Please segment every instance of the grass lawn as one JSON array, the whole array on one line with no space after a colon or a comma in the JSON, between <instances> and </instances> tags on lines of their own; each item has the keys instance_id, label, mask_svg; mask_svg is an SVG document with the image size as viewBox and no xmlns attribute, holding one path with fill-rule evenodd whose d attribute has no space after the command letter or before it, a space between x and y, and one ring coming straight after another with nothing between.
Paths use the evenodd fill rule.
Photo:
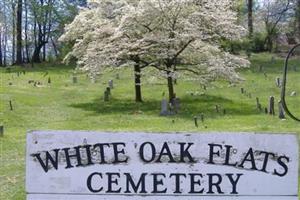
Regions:
<instances>
[{"instance_id":1,"label":"grass lawn","mask_svg":"<svg viewBox=\"0 0 300 200\"><path fill-rule=\"evenodd\" d=\"M274 96L277 103L280 96L280 90L275 83L276 77L282 77L282 70L284 59L277 57L275 63L271 64L271 54L260 54L252 56L252 68L240 72L246 81L233 87L226 82L215 83L204 90L195 82L179 80L176 90L176 94L181 100L181 109L178 115L167 117L159 117L162 92L167 92L166 81L160 80L152 80L146 77L144 79L143 91L144 103L137 104L133 101L134 97L132 71L128 69L120 72L120 80L115 80L116 72L112 72L100 77L96 83L92 83L85 75L79 75L77 84L73 84L71 76L73 68L57 64L48 64L25 69L26 74L17 75L18 71L23 72L22 68L13 68L10 73L4 69L0 69L1 83L0 91L1 111L0 121L4 126L5 131L4 137L0 138L0 200L18 200L25 199L25 185L24 181L25 161L25 138L27 130L98 130L121 131L155 131L159 132L190 131L198 132L213 131L269 132L284 133L290 132L300 134L300 123L288 119L282 120L259 111L256 107L256 97L259 97L263 108L267 107L269 97ZM300 59L292 63L298 66L297 73L290 69L287 93L287 101L291 110L300 117ZM109 79L114 79L115 87L112 91L112 98L110 102L103 102L103 94ZM205 122L195 127L193 117L201 113L205 114ZM43 85L36 87L27 83L31 80L40 81ZM223 112L218 113L214 110L216 105L226 110L226 116ZM252 98L240 93L242 87L246 90L247 94L251 93ZM294 91L298 92L296 98L289 95ZM259 72L259 65L263 65L263 72ZM10 110L9 101L12 101L13 111ZM47 83L49 76L52 84ZM276 103L276 115L278 112L278 107Z\"/></svg>"}]
</instances>

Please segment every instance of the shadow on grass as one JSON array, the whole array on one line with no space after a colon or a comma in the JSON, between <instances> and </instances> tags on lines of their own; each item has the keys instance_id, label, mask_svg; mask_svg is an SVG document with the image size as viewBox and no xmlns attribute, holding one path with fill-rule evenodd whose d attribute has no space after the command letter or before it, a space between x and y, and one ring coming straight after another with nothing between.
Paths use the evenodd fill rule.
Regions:
<instances>
[{"instance_id":1,"label":"shadow on grass","mask_svg":"<svg viewBox=\"0 0 300 200\"><path fill-rule=\"evenodd\" d=\"M212 96L208 95L204 96L193 97L189 96L183 96L181 99L181 107L180 111L175 117L190 118L203 112L207 117L213 118L218 117L224 115L223 112L224 108L226 111L226 115L254 115L259 113L255 109L255 105L251 105L239 102L237 102L218 96ZM104 115L117 114L142 114L158 116L160 112L160 101L154 99L146 101L142 103L136 103L130 99L112 99L108 102L105 102L101 99L96 99L92 102L75 104L70 104L69 106L74 108L92 112L97 115L100 114ZM215 108L217 104L221 110L217 113Z\"/></svg>"}]
</instances>

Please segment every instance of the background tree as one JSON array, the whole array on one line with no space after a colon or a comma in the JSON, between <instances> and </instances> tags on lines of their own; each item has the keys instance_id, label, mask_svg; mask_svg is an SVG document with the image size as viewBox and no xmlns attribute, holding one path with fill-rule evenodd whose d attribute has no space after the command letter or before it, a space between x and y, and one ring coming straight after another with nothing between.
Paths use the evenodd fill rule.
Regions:
<instances>
[{"instance_id":1,"label":"background tree","mask_svg":"<svg viewBox=\"0 0 300 200\"><path fill-rule=\"evenodd\" d=\"M248 16L248 27L249 37L252 38L253 34L253 29L254 31L253 24L253 0L247 0L247 4Z\"/></svg>"},{"instance_id":2,"label":"background tree","mask_svg":"<svg viewBox=\"0 0 300 200\"><path fill-rule=\"evenodd\" d=\"M19 65L23 63L22 54L22 0L17 0L17 7L16 16L17 14L16 21L16 41L17 45L16 52L16 64L18 64Z\"/></svg>"}]
</instances>

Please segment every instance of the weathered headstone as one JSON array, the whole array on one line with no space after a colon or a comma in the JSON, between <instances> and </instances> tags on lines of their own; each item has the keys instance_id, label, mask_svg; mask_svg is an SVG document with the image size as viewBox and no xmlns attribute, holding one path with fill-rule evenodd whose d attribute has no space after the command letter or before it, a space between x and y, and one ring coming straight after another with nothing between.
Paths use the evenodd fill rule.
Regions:
<instances>
[{"instance_id":1,"label":"weathered headstone","mask_svg":"<svg viewBox=\"0 0 300 200\"><path fill-rule=\"evenodd\" d=\"M2 125L0 125L0 137L3 137L4 135L4 126Z\"/></svg>"},{"instance_id":2,"label":"weathered headstone","mask_svg":"<svg viewBox=\"0 0 300 200\"><path fill-rule=\"evenodd\" d=\"M77 76L73 76L72 79L73 84L75 84L79 81L78 80Z\"/></svg>"},{"instance_id":3,"label":"weathered headstone","mask_svg":"<svg viewBox=\"0 0 300 200\"><path fill-rule=\"evenodd\" d=\"M120 76L118 72L116 75L116 79L119 80L120 78Z\"/></svg>"},{"instance_id":4,"label":"weathered headstone","mask_svg":"<svg viewBox=\"0 0 300 200\"><path fill-rule=\"evenodd\" d=\"M204 114L202 112L200 115L201 122L203 123L204 121Z\"/></svg>"},{"instance_id":5,"label":"weathered headstone","mask_svg":"<svg viewBox=\"0 0 300 200\"><path fill-rule=\"evenodd\" d=\"M109 93L106 89L104 92L104 100L105 102L109 101L110 94Z\"/></svg>"},{"instance_id":6,"label":"weathered headstone","mask_svg":"<svg viewBox=\"0 0 300 200\"><path fill-rule=\"evenodd\" d=\"M280 88L281 86L281 80L278 76L276 79L276 86Z\"/></svg>"},{"instance_id":7,"label":"weathered headstone","mask_svg":"<svg viewBox=\"0 0 300 200\"><path fill-rule=\"evenodd\" d=\"M282 101L278 101L279 116L279 119L287 119L285 117L285 113L282 103Z\"/></svg>"},{"instance_id":8,"label":"weathered headstone","mask_svg":"<svg viewBox=\"0 0 300 200\"><path fill-rule=\"evenodd\" d=\"M164 98L161 102L161 109L160 114L161 116L165 116L169 115L168 105L168 101L165 99Z\"/></svg>"},{"instance_id":9,"label":"weathered headstone","mask_svg":"<svg viewBox=\"0 0 300 200\"><path fill-rule=\"evenodd\" d=\"M109 80L108 82L108 86L112 89L114 88L114 85L113 80Z\"/></svg>"},{"instance_id":10,"label":"weathered headstone","mask_svg":"<svg viewBox=\"0 0 300 200\"><path fill-rule=\"evenodd\" d=\"M273 55L271 58L271 62L270 60L271 64L275 64L275 57Z\"/></svg>"},{"instance_id":11,"label":"weathered headstone","mask_svg":"<svg viewBox=\"0 0 300 200\"><path fill-rule=\"evenodd\" d=\"M259 72L262 72L263 70L263 66L261 65L259 65Z\"/></svg>"},{"instance_id":12,"label":"weathered headstone","mask_svg":"<svg viewBox=\"0 0 300 200\"><path fill-rule=\"evenodd\" d=\"M181 106L180 103L180 99L178 98L174 98L172 101L172 105L174 109L174 112L177 113L179 112Z\"/></svg>"},{"instance_id":13,"label":"weathered headstone","mask_svg":"<svg viewBox=\"0 0 300 200\"><path fill-rule=\"evenodd\" d=\"M27 200L123 200L176 200L180 199L191 200L203 199L208 200L298 200L298 194L299 160L298 139L296 135L284 134L220 133L174 133L170 134L152 133L114 133L83 131L35 131L27 134L26 166L26 186Z\"/></svg>"},{"instance_id":14,"label":"weathered headstone","mask_svg":"<svg viewBox=\"0 0 300 200\"><path fill-rule=\"evenodd\" d=\"M245 92L244 88L241 88L241 93L244 94Z\"/></svg>"},{"instance_id":15,"label":"weathered headstone","mask_svg":"<svg viewBox=\"0 0 300 200\"><path fill-rule=\"evenodd\" d=\"M275 97L273 96L271 96L269 100L269 114L271 115L275 115Z\"/></svg>"},{"instance_id":16,"label":"weathered headstone","mask_svg":"<svg viewBox=\"0 0 300 200\"><path fill-rule=\"evenodd\" d=\"M215 109L218 114L220 111L219 105L215 105Z\"/></svg>"},{"instance_id":17,"label":"weathered headstone","mask_svg":"<svg viewBox=\"0 0 300 200\"><path fill-rule=\"evenodd\" d=\"M295 97L293 96L297 96L297 92L295 91L293 91L290 96Z\"/></svg>"},{"instance_id":18,"label":"weathered headstone","mask_svg":"<svg viewBox=\"0 0 300 200\"><path fill-rule=\"evenodd\" d=\"M111 96L111 91L110 87L107 87L106 90L109 96L110 94Z\"/></svg>"}]
</instances>

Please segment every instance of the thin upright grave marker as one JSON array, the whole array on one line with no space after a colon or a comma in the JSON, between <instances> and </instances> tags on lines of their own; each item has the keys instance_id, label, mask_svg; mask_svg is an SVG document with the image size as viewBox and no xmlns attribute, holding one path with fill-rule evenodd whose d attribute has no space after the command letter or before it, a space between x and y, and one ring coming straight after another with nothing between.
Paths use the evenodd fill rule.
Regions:
<instances>
[{"instance_id":1,"label":"thin upright grave marker","mask_svg":"<svg viewBox=\"0 0 300 200\"><path fill-rule=\"evenodd\" d=\"M196 200L200 198L212 200L297 200L298 190L298 140L295 135L281 134L219 133L202 134L190 133L165 134L149 133L119 133L71 131L34 131L27 134L26 175L26 182L27 200L63 200L84 199L89 200L128 199L135 200L139 199L152 200L156 199L169 200L179 199Z\"/></svg>"}]
</instances>

